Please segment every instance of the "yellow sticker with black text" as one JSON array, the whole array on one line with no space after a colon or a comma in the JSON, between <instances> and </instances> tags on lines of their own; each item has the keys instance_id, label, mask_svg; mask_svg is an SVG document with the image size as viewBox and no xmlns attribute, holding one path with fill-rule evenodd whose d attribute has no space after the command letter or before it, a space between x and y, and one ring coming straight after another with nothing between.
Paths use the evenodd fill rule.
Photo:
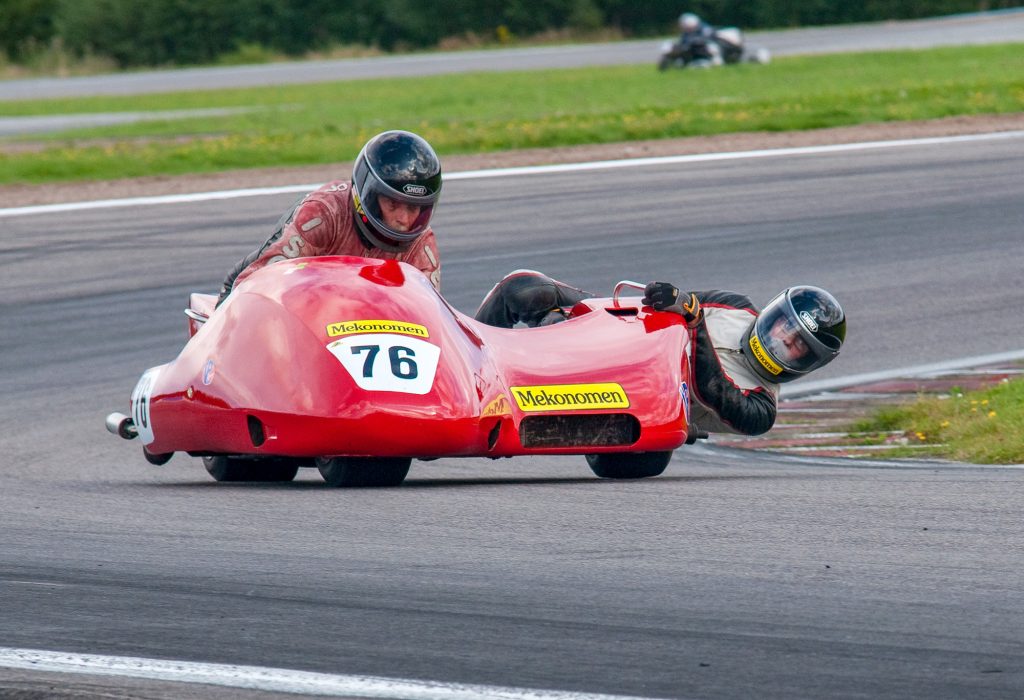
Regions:
<instances>
[{"instance_id":1,"label":"yellow sticker with black text","mask_svg":"<svg viewBox=\"0 0 1024 700\"><path fill-rule=\"evenodd\" d=\"M430 337L428 331L424 326L406 322L387 320L355 320L332 323L328 324L326 328L329 337L336 337L355 334L372 333L392 333L424 338Z\"/></svg>"},{"instance_id":2,"label":"yellow sticker with black text","mask_svg":"<svg viewBox=\"0 0 1024 700\"><path fill-rule=\"evenodd\" d=\"M762 346L757 336L752 333L749 339L749 345L754 355L757 359L768 371L774 375L780 375L784 369L772 360Z\"/></svg>"},{"instance_id":3,"label":"yellow sticker with black text","mask_svg":"<svg viewBox=\"0 0 1024 700\"><path fill-rule=\"evenodd\" d=\"M528 412L611 409L616 408L628 408L630 404L627 394L618 383L552 385L511 387L514 398L521 411Z\"/></svg>"}]
</instances>

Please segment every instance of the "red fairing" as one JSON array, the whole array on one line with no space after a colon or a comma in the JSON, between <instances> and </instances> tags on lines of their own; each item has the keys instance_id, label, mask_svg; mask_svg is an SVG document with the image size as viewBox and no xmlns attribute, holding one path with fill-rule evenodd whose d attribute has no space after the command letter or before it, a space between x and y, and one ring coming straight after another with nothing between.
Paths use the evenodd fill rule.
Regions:
<instances>
[{"instance_id":1,"label":"red fairing","mask_svg":"<svg viewBox=\"0 0 1024 700\"><path fill-rule=\"evenodd\" d=\"M639 299L591 299L581 303L567 322L537 329L500 329L484 325L448 306L421 272L407 263L347 257L321 257L282 262L251 274L196 332L174 361L146 372L133 394L131 413L150 454L177 452L295 456L380 456L423 457L657 451L675 449L687 439L689 338L678 316L639 309ZM628 444L579 444L580 422L602 413L623 416L636 426ZM560 441L561 417L577 427L577 440ZM530 429L521 434L525 418Z\"/></svg>"}]
</instances>

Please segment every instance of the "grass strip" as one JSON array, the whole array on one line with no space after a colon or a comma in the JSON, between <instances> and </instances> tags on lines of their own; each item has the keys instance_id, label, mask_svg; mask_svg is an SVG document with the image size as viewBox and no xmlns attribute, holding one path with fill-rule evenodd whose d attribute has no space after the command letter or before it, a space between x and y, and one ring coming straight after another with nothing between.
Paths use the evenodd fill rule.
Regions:
<instances>
[{"instance_id":1,"label":"grass strip","mask_svg":"<svg viewBox=\"0 0 1024 700\"><path fill-rule=\"evenodd\" d=\"M922 397L912 404L900 407L885 408L851 427L852 436L864 438L866 442L891 440L895 431L907 445L886 452L887 456L932 456L979 464L1024 464L1024 379L1004 380L993 388L968 393L954 387L948 395Z\"/></svg>"},{"instance_id":2,"label":"grass strip","mask_svg":"<svg viewBox=\"0 0 1024 700\"><path fill-rule=\"evenodd\" d=\"M384 129L405 128L424 135L442 155L752 131L804 130L862 123L927 119L964 115L1024 112L1024 52L1018 44L908 51L782 58L768 65L742 65L706 70L656 72L653 60L650 65L382 79L256 89L0 103L0 115L11 116L251 107L254 111L230 116L209 116L88 129L0 143L0 184L49 182L207 172L237 168L320 164L351 160L369 137Z\"/></svg>"}]
</instances>

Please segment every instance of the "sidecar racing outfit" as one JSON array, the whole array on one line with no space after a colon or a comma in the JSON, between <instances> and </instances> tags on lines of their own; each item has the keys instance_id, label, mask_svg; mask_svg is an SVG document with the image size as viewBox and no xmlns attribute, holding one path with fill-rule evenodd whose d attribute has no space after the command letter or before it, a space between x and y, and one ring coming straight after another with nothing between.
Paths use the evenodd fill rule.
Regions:
<instances>
[{"instance_id":1,"label":"sidecar racing outfit","mask_svg":"<svg viewBox=\"0 0 1024 700\"><path fill-rule=\"evenodd\" d=\"M429 227L405 250L374 244L365 238L357 226L355 209L350 184L340 179L329 183L308 194L283 216L272 235L262 245L239 262L228 274L224 281L218 304L230 293L234 286L256 271L272 263L295 258L328 255L347 255L381 259L392 259L408 263L420 269L430 280L436 289L440 288L441 264L434 233Z\"/></svg>"},{"instance_id":2,"label":"sidecar racing outfit","mask_svg":"<svg viewBox=\"0 0 1024 700\"><path fill-rule=\"evenodd\" d=\"M704 312L691 329L693 381L692 392L692 422L705 431L757 435L768 431L774 423L777 413L778 384L767 381L752 369L741 348L746 334L758 316L758 311L748 297L734 292L714 290L695 293ZM476 314L477 320L490 325L508 328L521 324L531 327L546 325L566 319L571 309L578 301L598 295L562 283L536 271L517 270L500 281L486 296Z\"/></svg>"}]
</instances>

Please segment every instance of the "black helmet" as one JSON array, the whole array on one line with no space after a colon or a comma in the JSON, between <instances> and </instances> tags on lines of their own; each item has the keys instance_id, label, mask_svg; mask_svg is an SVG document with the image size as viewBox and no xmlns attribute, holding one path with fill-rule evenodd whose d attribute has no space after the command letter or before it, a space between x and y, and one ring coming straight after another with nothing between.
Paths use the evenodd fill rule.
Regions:
<instances>
[{"instance_id":1,"label":"black helmet","mask_svg":"<svg viewBox=\"0 0 1024 700\"><path fill-rule=\"evenodd\" d=\"M434 206L440 195L442 181L440 161L431 146L421 137L410 132L394 130L382 133L369 140L356 158L353 168L353 197L356 223L363 236L375 246L388 251L401 251L407 249L428 228ZM379 200L381 195L397 202L420 207L418 214L406 231L384 223Z\"/></svg>"},{"instance_id":2,"label":"black helmet","mask_svg":"<svg viewBox=\"0 0 1024 700\"><path fill-rule=\"evenodd\" d=\"M825 290L811 286L795 286L783 291L770 302L756 319L744 337L742 349L751 367L766 380L777 383L790 381L825 365L837 356L845 338L846 322L844 312L836 299Z\"/></svg>"}]
</instances>

